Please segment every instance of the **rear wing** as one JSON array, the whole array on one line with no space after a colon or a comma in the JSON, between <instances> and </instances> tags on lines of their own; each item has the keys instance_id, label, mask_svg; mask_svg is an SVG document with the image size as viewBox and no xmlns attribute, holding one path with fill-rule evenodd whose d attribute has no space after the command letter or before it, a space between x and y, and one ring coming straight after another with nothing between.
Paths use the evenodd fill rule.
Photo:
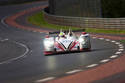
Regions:
<instances>
[{"instance_id":1,"label":"rear wing","mask_svg":"<svg viewBox=\"0 0 125 83\"><path fill-rule=\"evenodd\" d=\"M73 30L70 32L82 32L86 30L84 29L81 29L77 30ZM59 34L60 32L61 31L57 31L53 32L49 32L48 34ZM66 33L70 31L69 30L65 30L62 32Z\"/></svg>"}]
</instances>

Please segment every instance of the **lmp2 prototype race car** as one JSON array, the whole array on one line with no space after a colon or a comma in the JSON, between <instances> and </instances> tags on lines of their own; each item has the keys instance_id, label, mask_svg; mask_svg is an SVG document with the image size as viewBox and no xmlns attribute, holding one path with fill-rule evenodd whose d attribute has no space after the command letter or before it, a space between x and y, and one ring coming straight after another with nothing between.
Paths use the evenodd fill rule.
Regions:
<instances>
[{"instance_id":1,"label":"lmp2 prototype race car","mask_svg":"<svg viewBox=\"0 0 125 83\"><path fill-rule=\"evenodd\" d=\"M84 51L89 51L91 50L90 35L88 33L84 32L82 32L80 31L82 30L72 31L70 29L66 35L66 31L59 30L61 31L59 32L50 32L48 35L47 34L43 40L44 50L44 55L49 55L58 53L62 53L63 51L63 53L68 52L79 51L77 52ZM75 32L81 32L79 35L76 35ZM52 34L60 34L57 36L52 36Z\"/></svg>"}]
</instances>

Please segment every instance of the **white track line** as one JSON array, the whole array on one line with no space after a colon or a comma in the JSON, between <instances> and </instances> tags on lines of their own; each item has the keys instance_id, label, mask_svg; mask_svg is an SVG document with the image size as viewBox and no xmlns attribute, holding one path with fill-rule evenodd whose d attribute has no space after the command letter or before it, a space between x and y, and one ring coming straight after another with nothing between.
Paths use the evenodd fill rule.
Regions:
<instances>
[{"instance_id":1,"label":"white track line","mask_svg":"<svg viewBox=\"0 0 125 83\"><path fill-rule=\"evenodd\" d=\"M106 41L110 41L110 39L105 39Z\"/></svg>"},{"instance_id":2,"label":"white track line","mask_svg":"<svg viewBox=\"0 0 125 83\"><path fill-rule=\"evenodd\" d=\"M124 49L118 49L118 51L124 51Z\"/></svg>"},{"instance_id":3,"label":"white track line","mask_svg":"<svg viewBox=\"0 0 125 83\"><path fill-rule=\"evenodd\" d=\"M25 56L29 51L28 47L27 46L23 44L18 42L13 42L25 48L26 49L25 53L18 57L14 58L1 62L0 63L1 64L5 64L6 62L6 64L16 60L20 58L25 57Z\"/></svg>"},{"instance_id":4,"label":"white track line","mask_svg":"<svg viewBox=\"0 0 125 83\"><path fill-rule=\"evenodd\" d=\"M121 43L117 42L114 44L121 45L119 44Z\"/></svg>"},{"instance_id":5,"label":"white track line","mask_svg":"<svg viewBox=\"0 0 125 83\"><path fill-rule=\"evenodd\" d=\"M94 67L98 65L99 64L92 64L85 67L89 68Z\"/></svg>"},{"instance_id":6,"label":"white track line","mask_svg":"<svg viewBox=\"0 0 125 83\"><path fill-rule=\"evenodd\" d=\"M123 52L119 52L119 51L114 54L118 55L116 54L121 54Z\"/></svg>"},{"instance_id":7,"label":"white track line","mask_svg":"<svg viewBox=\"0 0 125 83\"><path fill-rule=\"evenodd\" d=\"M104 38L99 38L100 40L104 40Z\"/></svg>"},{"instance_id":8,"label":"white track line","mask_svg":"<svg viewBox=\"0 0 125 83\"><path fill-rule=\"evenodd\" d=\"M113 59L117 57L118 57L118 55L114 55L109 57L112 59Z\"/></svg>"},{"instance_id":9,"label":"white track line","mask_svg":"<svg viewBox=\"0 0 125 83\"><path fill-rule=\"evenodd\" d=\"M6 16L1 19L1 23L5 26L8 27L8 24L5 23L5 19L9 16Z\"/></svg>"},{"instance_id":10,"label":"white track line","mask_svg":"<svg viewBox=\"0 0 125 83\"><path fill-rule=\"evenodd\" d=\"M102 63L106 63L106 62L110 61L110 59L107 59L99 61Z\"/></svg>"},{"instance_id":11,"label":"white track line","mask_svg":"<svg viewBox=\"0 0 125 83\"><path fill-rule=\"evenodd\" d=\"M42 33L44 32L39 32Z\"/></svg>"},{"instance_id":12,"label":"white track line","mask_svg":"<svg viewBox=\"0 0 125 83\"><path fill-rule=\"evenodd\" d=\"M117 41L112 41L110 42L115 43Z\"/></svg>"},{"instance_id":13,"label":"white track line","mask_svg":"<svg viewBox=\"0 0 125 83\"><path fill-rule=\"evenodd\" d=\"M93 37L91 38L96 39L98 37Z\"/></svg>"},{"instance_id":14,"label":"white track line","mask_svg":"<svg viewBox=\"0 0 125 83\"><path fill-rule=\"evenodd\" d=\"M55 77L49 77L35 81L35 83L39 83L44 82L55 79Z\"/></svg>"},{"instance_id":15,"label":"white track line","mask_svg":"<svg viewBox=\"0 0 125 83\"><path fill-rule=\"evenodd\" d=\"M122 49L125 47L123 46L118 47L121 49Z\"/></svg>"},{"instance_id":16,"label":"white track line","mask_svg":"<svg viewBox=\"0 0 125 83\"><path fill-rule=\"evenodd\" d=\"M73 70L68 72L65 73L67 74L71 74L82 71L83 70L78 69L77 70Z\"/></svg>"},{"instance_id":17,"label":"white track line","mask_svg":"<svg viewBox=\"0 0 125 83\"><path fill-rule=\"evenodd\" d=\"M119 44L119 47L123 47L123 45L121 44Z\"/></svg>"},{"instance_id":18,"label":"white track line","mask_svg":"<svg viewBox=\"0 0 125 83\"><path fill-rule=\"evenodd\" d=\"M10 40L8 39L2 39L4 40L0 40L2 42Z\"/></svg>"}]
</instances>

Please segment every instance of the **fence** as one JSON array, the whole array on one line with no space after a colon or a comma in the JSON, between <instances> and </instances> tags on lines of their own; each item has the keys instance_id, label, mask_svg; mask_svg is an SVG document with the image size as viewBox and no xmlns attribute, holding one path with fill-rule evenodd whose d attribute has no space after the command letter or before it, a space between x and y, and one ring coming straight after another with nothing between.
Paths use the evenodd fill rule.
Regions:
<instances>
[{"instance_id":1,"label":"fence","mask_svg":"<svg viewBox=\"0 0 125 83\"><path fill-rule=\"evenodd\" d=\"M74 17L60 16L52 15L46 12L45 11L44 9L43 13L45 20L52 24L60 25L71 26L79 27L84 28L93 28L108 29L125 29L125 18L94 18L80 17Z\"/></svg>"}]
</instances>

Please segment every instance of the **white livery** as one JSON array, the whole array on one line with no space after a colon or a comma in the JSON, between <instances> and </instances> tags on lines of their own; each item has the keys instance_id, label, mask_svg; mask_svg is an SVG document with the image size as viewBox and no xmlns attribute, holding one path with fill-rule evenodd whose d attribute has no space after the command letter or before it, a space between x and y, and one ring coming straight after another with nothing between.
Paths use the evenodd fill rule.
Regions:
<instances>
[{"instance_id":1,"label":"white livery","mask_svg":"<svg viewBox=\"0 0 125 83\"><path fill-rule=\"evenodd\" d=\"M67 34L62 31L60 31L58 36L54 37L55 36L46 35L45 39L43 40L44 50L44 55L48 55L58 53L66 52L79 51L89 51L91 50L90 35L88 33L84 32L80 33L82 34L75 35L70 29L69 32Z\"/></svg>"}]
</instances>

